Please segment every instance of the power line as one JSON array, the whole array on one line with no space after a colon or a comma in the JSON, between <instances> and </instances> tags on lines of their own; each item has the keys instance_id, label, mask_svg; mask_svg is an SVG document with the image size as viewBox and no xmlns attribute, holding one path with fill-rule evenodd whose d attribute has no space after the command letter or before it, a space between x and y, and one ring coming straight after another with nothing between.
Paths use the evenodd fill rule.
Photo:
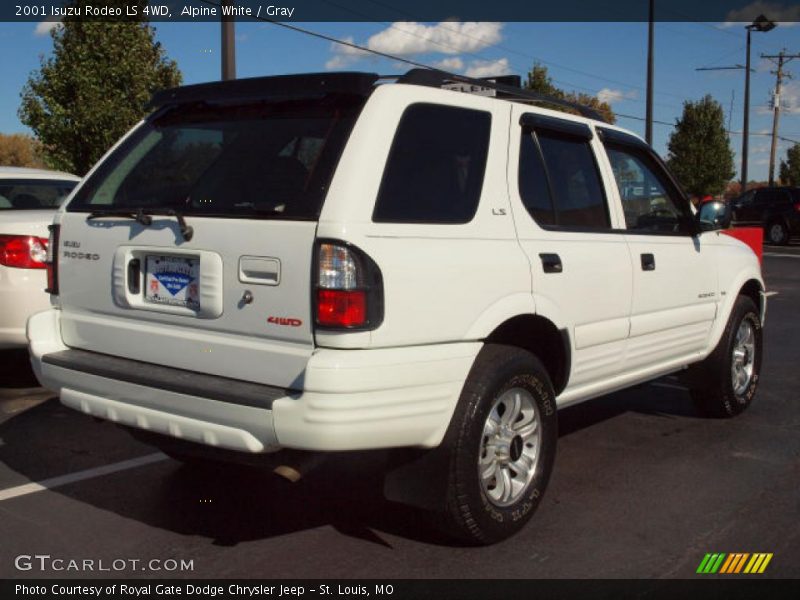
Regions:
<instances>
[{"instance_id":1,"label":"power line","mask_svg":"<svg viewBox=\"0 0 800 600\"><path fill-rule=\"evenodd\" d=\"M441 22L438 26L459 36L473 39L486 44L486 47L495 48L537 62L601 81L644 91L645 87L601 76L551 61L523 52L502 44L487 43L484 38L466 33L446 26L446 22ZM393 10L398 14L413 18L410 13L376 0L367 0L379 6ZM564 85L597 93L599 90L552 78L554 82ZM322 0L326 3L351 13L364 17L368 16L328 0ZM382 21L384 25L404 33L423 39L427 39L412 32L397 27L393 24ZM683 100L682 96L666 92L657 92L658 95L674 97ZM465 54L485 60L487 57L464 51L459 50L459 53ZM432 40L427 40L435 44L452 49L457 48ZM528 67L521 69L517 63L511 65L523 72L528 72ZM675 106L662 103L655 103L661 106L676 108ZM630 97L630 101L641 102L645 101Z\"/></svg>"}]
</instances>

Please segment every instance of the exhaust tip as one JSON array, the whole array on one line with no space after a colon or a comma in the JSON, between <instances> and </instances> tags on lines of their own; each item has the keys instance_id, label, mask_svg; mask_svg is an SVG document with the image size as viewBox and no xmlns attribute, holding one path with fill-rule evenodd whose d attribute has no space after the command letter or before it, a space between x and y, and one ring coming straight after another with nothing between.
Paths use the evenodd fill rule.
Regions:
<instances>
[{"instance_id":1,"label":"exhaust tip","mask_svg":"<svg viewBox=\"0 0 800 600\"><path fill-rule=\"evenodd\" d=\"M286 465L278 465L272 472L282 477L288 481L292 483L298 482L303 476L298 470L290 466Z\"/></svg>"}]
</instances>

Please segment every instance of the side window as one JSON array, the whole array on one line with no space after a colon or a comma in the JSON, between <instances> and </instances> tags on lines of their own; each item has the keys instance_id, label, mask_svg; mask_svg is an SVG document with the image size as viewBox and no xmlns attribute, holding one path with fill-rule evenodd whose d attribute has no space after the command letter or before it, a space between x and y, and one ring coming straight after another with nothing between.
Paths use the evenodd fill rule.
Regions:
<instances>
[{"instance_id":1,"label":"side window","mask_svg":"<svg viewBox=\"0 0 800 600\"><path fill-rule=\"evenodd\" d=\"M749 205L753 203L755 197L756 191L754 190L750 190L740 197L737 204L744 205Z\"/></svg>"},{"instance_id":2,"label":"side window","mask_svg":"<svg viewBox=\"0 0 800 600\"><path fill-rule=\"evenodd\" d=\"M518 173L518 184L520 195L524 205L533 219L541 226L556 226L556 217L543 160L532 133L523 132L520 147L520 157Z\"/></svg>"},{"instance_id":3,"label":"side window","mask_svg":"<svg viewBox=\"0 0 800 600\"><path fill-rule=\"evenodd\" d=\"M592 150L587 140L545 130L540 130L535 133L523 131L521 140L518 185L521 198L529 213L540 226L552 226L583 229L610 229L610 221L604 191Z\"/></svg>"},{"instance_id":4,"label":"side window","mask_svg":"<svg viewBox=\"0 0 800 600\"><path fill-rule=\"evenodd\" d=\"M410 106L402 116L390 150L373 215L374 222L456 224L469 222L475 215L481 194L488 151L491 117L489 112L438 105L421 103Z\"/></svg>"},{"instance_id":5,"label":"side window","mask_svg":"<svg viewBox=\"0 0 800 600\"><path fill-rule=\"evenodd\" d=\"M684 214L681 201L671 189L655 161L644 152L623 146L606 145L607 152L621 197L627 229L635 231L647 231L657 233L681 232L682 228L682 218Z\"/></svg>"}]
</instances>

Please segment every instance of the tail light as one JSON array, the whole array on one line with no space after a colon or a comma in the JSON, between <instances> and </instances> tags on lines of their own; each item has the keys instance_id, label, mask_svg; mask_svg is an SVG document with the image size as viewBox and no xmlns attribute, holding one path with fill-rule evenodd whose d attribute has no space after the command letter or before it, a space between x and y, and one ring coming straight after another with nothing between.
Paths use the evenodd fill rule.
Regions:
<instances>
[{"instance_id":1,"label":"tail light","mask_svg":"<svg viewBox=\"0 0 800 600\"><path fill-rule=\"evenodd\" d=\"M798 202L794 204L794 209L796 212L800 212L800 202Z\"/></svg>"},{"instance_id":2,"label":"tail light","mask_svg":"<svg viewBox=\"0 0 800 600\"><path fill-rule=\"evenodd\" d=\"M26 269L45 269L48 244L48 240L34 236L14 235L0 235L0 264L7 267Z\"/></svg>"},{"instance_id":3,"label":"tail light","mask_svg":"<svg viewBox=\"0 0 800 600\"><path fill-rule=\"evenodd\" d=\"M47 250L46 262L47 272L47 287L44 291L53 295L58 295L59 291L58 280L58 249L59 245L60 225L51 225L48 227L50 234Z\"/></svg>"},{"instance_id":4,"label":"tail light","mask_svg":"<svg viewBox=\"0 0 800 600\"><path fill-rule=\"evenodd\" d=\"M379 326L383 318L383 291L382 276L376 264L365 254L353 246L340 242L324 241L318 244L316 255L315 308L315 323L322 328L357 330L371 330Z\"/></svg>"}]
</instances>

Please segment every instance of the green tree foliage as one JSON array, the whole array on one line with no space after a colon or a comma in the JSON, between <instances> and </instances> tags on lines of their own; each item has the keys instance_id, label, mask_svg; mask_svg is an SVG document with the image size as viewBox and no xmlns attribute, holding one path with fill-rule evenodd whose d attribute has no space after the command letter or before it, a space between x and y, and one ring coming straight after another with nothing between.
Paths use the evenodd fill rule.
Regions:
<instances>
[{"instance_id":1,"label":"green tree foliage","mask_svg":"<svg viewBox=\"0 0 800 600\"><path fill-rule=\"evenodd\" d=\"M735 176L734 155L724 123L724 114L722 106L709 95L696 102L684 101L682 117L677 121L668 143L668 165L686 190L692 195L699 197L709 194L716 195L724 191L728 182Z\"/></svg>"},{"instance_id":2,"label":"green tree foliage","mask_svg":"<svg viewBox=\"0 0 800 600\"><path fill-rule=\"evenodd\" d=\"M39 168L44 167L45 163L42 157L42 148L40 143L32 137L22 134L0 134L0 166L30 167Z\"/></svg>"},{"instance_id":3,"label":"green tree foliage","mask_svg":"<svg viewBox=\"0 0 800 600\"><path fill-rule=\"evenodd\" d=\"M583 93L567 92L554 85L546 67L536 62L528 74L524 87L538 93L585 105L598 111L608 123L616 123L616 117L609 103L599 101L597 97ZM578 112L556 105L550 105L542 104L547 108L575 114Z\"/></svg>"},{"instance_id":4,"label":"green tree foliage","mask_svg":"<svg viewBox=\"0 0 800 600\"><path fill-rule=\"evenodd\" d=\"M779 174L781 182L786 185L796 186L800 186L800 144L796 143L787 150L787 159L781 161Z\"/></svg>"},{"instance_id":5,"label":"green tree foliage","mask_svg":"<svg viewBox=\"0 0 800 600\"><path fill-rule=\"evenodd\" d=\"M67 17L62 26L51 31L54 47L51 57L42 57L40 69L31 74L21 94L20 119L33 130L44 146L47 159L55 167L81 175L85 174L110 146L146 114L146 105L155 91L181 84L181 74L175 62L166 58L163 48L155 39L155 31L142 14L146 0L131 0L121 3L116 0L106 0L107 4L139 4L140 21L89 22ZM87 0L76 0L73 4L85 4Z\"/></svg>"}]
</instances>

